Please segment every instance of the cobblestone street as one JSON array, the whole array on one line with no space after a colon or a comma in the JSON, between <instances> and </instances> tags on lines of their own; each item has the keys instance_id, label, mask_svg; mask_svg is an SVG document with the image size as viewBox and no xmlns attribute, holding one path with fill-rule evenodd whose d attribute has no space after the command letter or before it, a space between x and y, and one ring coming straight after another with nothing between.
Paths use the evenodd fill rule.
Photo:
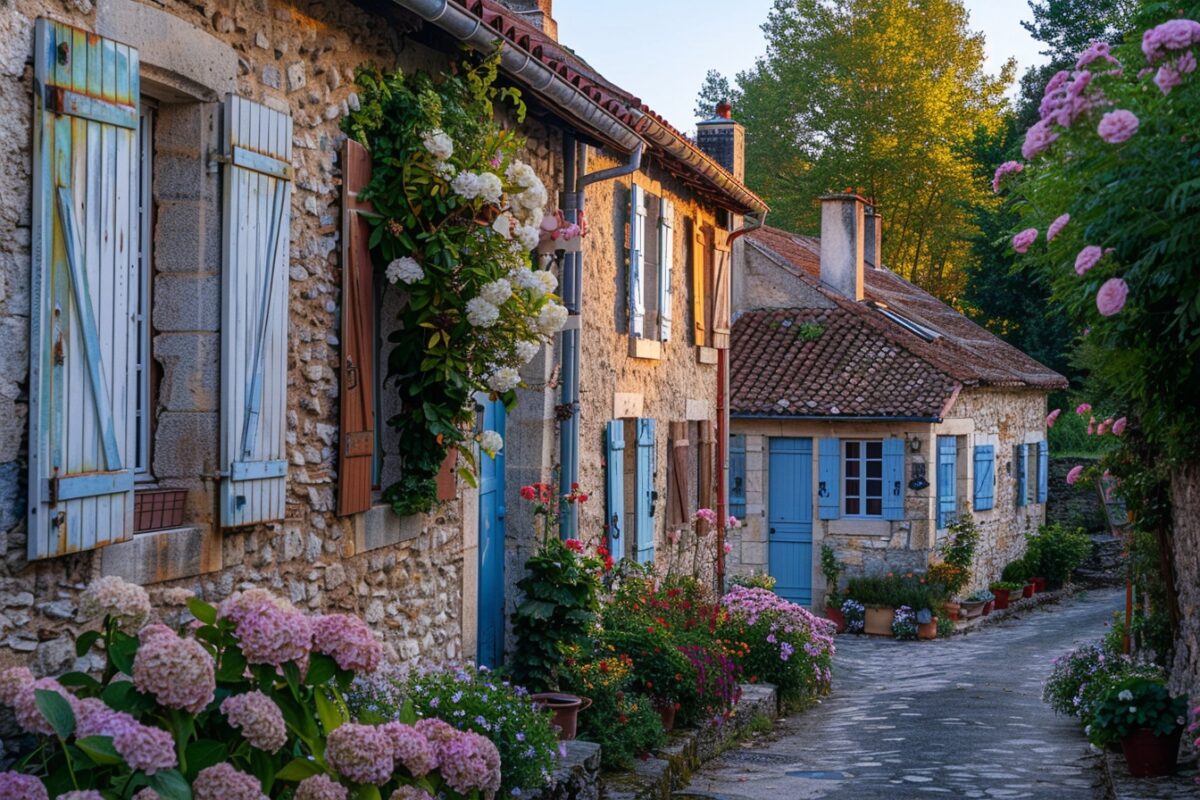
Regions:
<instances>
[{"instance_id":1,"label":"cobblestone street","mask_svg":"<svg viewBox=\"0 0 1200 800\"><path fill-rule=\"evenodd\" d=\"M1051 798L1055 800L1089 800L1103 796L1096 759L1072 719L1057 717L1040 701L1041 684L1053 658L1080 642L1100 637L1112 613L1123 605L1119 591L1085 592L1061 604L1045 606L963 637L924 643L851 636L839 637L834 693L819 706L779 723L771 735L711 762L694 777L688 792L727 800L797 800L801 798L890 799L932 797L965 798Z\"/></svg>"}]
</instances>

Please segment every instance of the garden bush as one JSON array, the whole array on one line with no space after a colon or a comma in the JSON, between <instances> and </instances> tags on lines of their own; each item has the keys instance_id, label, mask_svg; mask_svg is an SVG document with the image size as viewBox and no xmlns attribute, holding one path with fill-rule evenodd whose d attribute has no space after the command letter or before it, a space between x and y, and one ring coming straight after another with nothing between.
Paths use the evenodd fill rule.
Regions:
<instances>
[{"instance_id":1,"label":"garden bush","mask_svg":"<svg viewBox=\"0 0 1200 800\"><path fill-rule=\"evenodd\" d=\"M1051 582L1060 583L1067 581L1076 568L1091 554L1093 546L1092 541L1082 529L1068 529L1057 523L1041 526L1038 533L1028 537L1027 553L1025 559L1027 564L1034 565L1035 573Z\"/></svg>"},{"instance_id":2,"label":"garden bush","mask_svg":"<svg viewBox=\"0 0 1200 800\"><path fill-rule=\"evenodd\" d=\"M1090 720L1086 731L1091 742L1102 747L1122 740L1140 728L1148 728L1157 736L1165 736L1185 725L1187 712L1187 697L1171 695L1163 677L1130 676L1109 685L1105 692L1090 708Z\"/></svg>"},{"instance_id":3,"label":"garden bush","mask_svg":"<svg viewBox=\"0 0 1200 800\"><path fill-rule=\"evenodd\" d=\"M598 743L601 747L602 766L606 769L618 769L628 767L634 758L643 755L661 744L664 739L661 716L649 699L633 690L633 662L628 656L615 654L605 648L597 653L576 645L565 648L561 677L563 689L592 700L592 706L579 715L578 739Z\"/></svg>"},{"instance_id":4,"label":"garden bush","mask_svg":"<svg viewBox=\"0 0 1200 800\"><path fill-rule=\"evenodd\" d=\"M501 766L500 797L521 796L543 787L549 780L560 746L549 712L537 709L530 699L528 692L482 667L468 666L407 672L391 667L382 668L372 675L357 677L346 700L357 721L378 724L401 719L408 706L418 719L438 718L461 730L472 731L491 740L498 749Z\"/></svg>"},{"instance_id":5,"label":"garden bush","mask_svg":"<svg viewBox=\"0 0 1200 800\"><path fill-rule=\"evenodd\" d=\"M865 605L895 608L905 605L916 610L928 609L935 610L944 605L948 595L939 573L935 573L931 567L930 573L908 573L904 575L862 576L850 579L845 595Z\"/></svg>"},{"instance_id":6,"label":"garden bush","mask_svg":"<svg viewBox=\"0 0 1200 800\"><path fill-rule=\"evenodd\" d=\"M1054 660L1052 672L1043 685L1042 699L1057 713L1077 717L1083 727L1090 723L1094 706L1114 685L1132 678L1154 679L1163 677L1163 670L1155 665L1136 661L1111 649L1100 642L1093 642L1077 648Z\"/></svg>"},{"instance_id":7,"label":"garden bush","mask_svg":"<svg viewBox=\"0 0 1200 800\"><path fill-rule=\"evenodd\" d=\"M1033 575L1028 563L1023 557L1012 561L1005 565L1000 576L1004 582L1019 584L1023 587Z\"/></svg>"},{"instance_id":8,"label":"garden bush","mask_svg":"<svg viewBox=\"0 0 1200 800\"><path fill-rule=\"evenodd\" d=\"M695 702L695 671L690 661L676 646L668 630L661 627L632 625L605 629L599 635L599 649L628 657L632 673L632 688L653 700L656 707L681 704L685 701Z\"/></svg>"}]
</instances>

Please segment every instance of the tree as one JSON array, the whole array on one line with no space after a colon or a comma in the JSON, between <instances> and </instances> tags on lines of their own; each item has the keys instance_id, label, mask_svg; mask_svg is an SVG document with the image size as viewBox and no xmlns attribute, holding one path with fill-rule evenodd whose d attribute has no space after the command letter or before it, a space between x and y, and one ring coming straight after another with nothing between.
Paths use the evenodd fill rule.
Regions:
<instances>
[{"instance_id":1,"label":"tree","mask_svg":"<svg viewBox=\"0 0 1200 800\"><path fill-rule=\"evenodd\" d=\"M747 181L770 202L775 223L798 232L817 233L819 226L818 195L852 187L875 198L885 218L884 259L890 267L941 296L953 299L961 285L961 266L970 256L968 240L975 231L968 208L988 201L987 189L970 162L970 146L977 129L996 131L1006 106L1003 93L1014 77L1012 61L995 77L984 72L984 37L969 30L962 0L777 0L763 28L769 48L752 69L738 75L735 114L747 129Z\"/></svg>"},{"instance_id":2,"label":"tree","mask_svg":"<svg viewBox=\"0 0 1200 800\"><path fill-rule=\"evenodd\" d=\"M717 104L721 102L732 102L734 98L734 93L727 78L716 70L708 70L697 96L694 113L697 119L704 120L714 116Z\"/></svg>"},{"instance_id":3,"label":"tree","mask_svg":"<svg viewBox=\"0 0 1200 800\"><path fill-rule=\"evenodd\" d=\"M1034 39L1045 44L1048 48L1041 52L1056 61L1072 60L1095 40L1117 43L1128 29L1138 6L1137 0L1029 0L1032 20L1022 21L1022 25Z\"/></svg>"}]
</instances>

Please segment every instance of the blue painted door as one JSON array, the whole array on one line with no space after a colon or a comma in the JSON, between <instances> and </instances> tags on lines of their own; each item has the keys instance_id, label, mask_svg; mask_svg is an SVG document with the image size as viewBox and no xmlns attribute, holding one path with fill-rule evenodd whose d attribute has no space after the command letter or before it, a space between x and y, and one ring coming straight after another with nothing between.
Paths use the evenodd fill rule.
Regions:
<instances>
[{"instance_id":1,"label":"blue painted door","mask_svg":"<svg viewBox=\"0 0 1200 800\"><path fill-rule=\"evenodd\" d=\"M813 452L811 438L771 438L769 447L768 550L769 572L776 580L776 592L785 599L807 607L812 604L813 533L812 484Z\"/></svg>"},{"instance_id":2,"label":"blue painted door","mask_svg":"<svg viewBox=\"0 0 1200 800\"><path fill-rule=\"evenodd\" d=\"M480 455L478 631L478 663L494 669L502 664L505 628L504 603L505 487L504 452L502 448L493 459L484 454ZM483 429L497 431L503 438L506 434L506 412L503 402L487 400L484 404Z\"/></svg>"},{"instance_id":3,"label":"blue painted door","mask_svg":"<svg viewBox=\"0 0 1200 800\"><path fill-rule=\"evenodd\" d=\"M938 449L937 472L937 529L944 528L955 519L957 508L957 442L955 436L938 436L937 441Z\"/></svg>"}]
</instances>

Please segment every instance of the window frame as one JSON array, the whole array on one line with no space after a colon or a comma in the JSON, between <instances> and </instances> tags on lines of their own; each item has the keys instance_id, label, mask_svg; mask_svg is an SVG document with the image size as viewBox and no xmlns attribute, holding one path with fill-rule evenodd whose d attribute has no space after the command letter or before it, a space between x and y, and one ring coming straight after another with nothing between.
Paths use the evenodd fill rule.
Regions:
<instances>
[{"instance_id":1,"label":"window frame","mask_svg":"<svg viewBox=\"0 0 1200 800\"><path fill-rule=\"evenodd\" d=\"M884 466L883 439L841 439L841 460L840 479L842 495L840 499L841 517L848 519L883 519ZM870 495L867 488L869 480L878 480L879 490L877 495ZM851 462L859 464L859 474L855 476L848 475L848 467ZM870 462L878 463L878 476L873 478L868 472ZM850 480L858 481L859 490L852 495L848 489ZM850 445L856 445L860 448L859 455L852 459L849 455ZM868 504L873 500L878 502L878 513L867 512ZM852 499L858 503L859 510L854 512L849 511L849 504ZM873 445L879 449L877 457L868 454L868 447Z\"/></svg>"},{"instance_id":2,"label":"window frame","mask_svg":"<svg viewBox=\"0 0 1200 800\"><path fill-rule=\"evenodd\" d=\"M154 166L155 104L144 95L141 99L138 130L139 166L139 194L138 211L139 231L137 325L137 395L134 405L135 446L134 451L134 483L149 483L155 480L151 470L154 433L154 363L152 347L151 317L153 284L154 199L153 194Z\"/></svg>"}]
</instances>

